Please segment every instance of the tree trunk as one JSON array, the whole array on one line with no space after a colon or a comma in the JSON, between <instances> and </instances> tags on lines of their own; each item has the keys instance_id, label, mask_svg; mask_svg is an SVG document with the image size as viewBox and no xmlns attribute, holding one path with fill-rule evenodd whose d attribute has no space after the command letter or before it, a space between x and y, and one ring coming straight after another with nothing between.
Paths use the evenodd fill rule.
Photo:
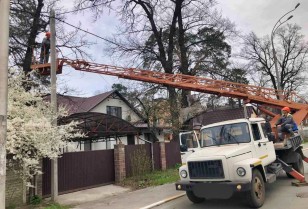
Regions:
<instances>
[{"instance_id":1,"label":"tree trunk","mask_svg":"<svg viewBox=\"0 0 308 209\"><path fill-rule=\"evenodd\" d=\"M23 70L26 75L31 71L31 65L32 61L33 49L35 46L35 40L38 33L40 21L41 12L44 5L43 2L43 0L38 0L38 4L35 13L33 17L33 21L30 33L27 44L27 48L23 64Z\"/></svg>"},{"instance_id":2,"label":"tree trunk","mask_svg":"<svg viewBox=\"0 0 308 209\"><path fill-rule=\"evenodd\" d=\"M182 17L182 10L180 9L178 11L178 26L179 28L178 39L180 50L180 58L181 62L180 67L179 69L182 74L187 75L189 74L188 67L189 67L187 53L187 48L185 45L186 41L185 38L185 34ZM188 107L188 97L186 96L190 95L190 91L182 89L181 107L183 108ZM181 0L177 0L177 4L179 4L178 8L183 8L182 7L182 3L185 1Z\"/></svg>"},{"instance_id":3,"label":"tree trunk","mask_svg":"<svg viewBox=\"0 0 308 209\"><path fill-rule=\"evenodd\" d=\"M179 120L179 106L177 100L177 94L175 90L175 88L169 87L167 87L167 88L169 95L169 100L171 116L172 127L173 135L173 140L178 140L179 138L178 134L179 134L180 121Z\"/></svg>"},{"instance_id":4,"label":"tree trunk","mask_svg":"<svg viewBox=\"0 0 308 209\"><path fill-rule=\"evenodd\" d=\"M183 89L181 95L181 108L184 108L189 106L189 105L188 98L189 100L188 96L190 95L190 91L186 90Z\"/></svg>"}]
</instances>

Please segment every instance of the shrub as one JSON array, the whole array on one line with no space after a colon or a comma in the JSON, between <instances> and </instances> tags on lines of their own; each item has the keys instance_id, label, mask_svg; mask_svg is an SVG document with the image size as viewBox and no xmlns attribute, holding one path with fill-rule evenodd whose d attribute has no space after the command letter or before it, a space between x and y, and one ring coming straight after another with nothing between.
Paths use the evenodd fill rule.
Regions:
<instances>
[{"instance_id":1,"label":"shrub","mask_svg":"<svg viewBox=\"0 0 308 209\"><path fill-rule=\"evenodd\" d=\"M31 197L30 200L30 204L35 205L41 204L42 202L42 198L40 196L36 195L35 195Z\"/></svg>"},{"instance_id":2,"label":"shrub","mask_svg":"<svg viewBox=\"0 0 308 209\"><path fill-rule=\"evenodd\" d=\"M132 172L132 176L138 177L147 173L151 171L151 160L149 156L147 155L146 150L144 146L139 146L132 154L130 159L131 161Z\"/></svg>"}]
</instances>

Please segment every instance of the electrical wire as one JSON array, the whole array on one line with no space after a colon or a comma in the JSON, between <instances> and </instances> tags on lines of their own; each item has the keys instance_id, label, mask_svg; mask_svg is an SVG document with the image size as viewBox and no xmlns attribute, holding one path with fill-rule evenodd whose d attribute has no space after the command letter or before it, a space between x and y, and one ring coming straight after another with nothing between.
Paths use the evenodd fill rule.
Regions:
<instances>
[{"instance_id":1,"label":"electrical wire","mask_svg":"<svg viewBox=\"0 0 308 209\"><path fill-rule=\"evenodd\" d=\"M105 38L91 32L85 30L81 28L71 24L65 21L60 19L61 18L54 18L57 20L72 27L76 29L84 32L91 35L103 40L117 46L123 47L120 44L116 43ZM51 17L48 15L41 15L49 18Z\"/></svg>"},{"instance_id":2,"label":"electrical wire","mask_svg":"<svg viewBox=\"0 0 308 209\"><path fill-rule=\"evenodd\" d=\"M72 13L84 10L89 9L103 5L105 3L100 3L102 4L95 4L97 5L94 4L91 6L79 9L69 11L61 13L56 14L58 15L67 14L69 13Z\"/></svg>"}]
</instances>

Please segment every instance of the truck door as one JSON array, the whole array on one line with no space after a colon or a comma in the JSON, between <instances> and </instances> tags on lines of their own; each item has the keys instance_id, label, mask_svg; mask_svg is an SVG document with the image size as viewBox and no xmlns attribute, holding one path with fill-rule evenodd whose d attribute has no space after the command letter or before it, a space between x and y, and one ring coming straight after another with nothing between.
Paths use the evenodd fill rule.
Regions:
<instances>
[{"instance_id":1,"label":"truck door","mask_svg":"<svg viewBox=\"0 0 308 209\"><path fill-rule=\"evenodd\" d=\"M272 156L273 153L272 152L271 154L272 150L268 148L270 148L270 144L272 144L272 142L269 142L268 138L264 137L264 134L262 134L260 125L256 123L257 124L251 124L252 132L253 134L255 151L257 156L255 156L261 160L263 165L267 165L271 163L273 161Z\"/></svg>"},{"instance_id":2,"label":"truck door","mask_svg":"<svg viewBox=\"0 0 308 209\"><path fill-rule=\"evenodd\" d=\"M200 149L200 146L199 139L196 132L194 131L190 131L188 132L184 132L180 133L179 137L180 139L180 143L181 155L182 163L186 163L186 159L190 154L199 149Z\"/></svg>"}]
</instances>

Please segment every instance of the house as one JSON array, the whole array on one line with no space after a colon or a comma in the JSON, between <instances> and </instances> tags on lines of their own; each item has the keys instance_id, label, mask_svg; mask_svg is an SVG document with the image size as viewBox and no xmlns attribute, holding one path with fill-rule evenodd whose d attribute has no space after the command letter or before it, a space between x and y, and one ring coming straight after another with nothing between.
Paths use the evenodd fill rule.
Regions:
<instances>
[{"instance_id":1,"label":"house","mask_svg":"<svg viewBox=\"0 0 308 209\"><path fill-rule=\"evenodd\" d=\"M69 112L69 117L68 117L59 121L65 123L73 120L81 122L79 126L87 135L89 137L75 142L77 149L81 151L108 149L112 149L116 143L121 143L126 145L137 144L142 144L146 141L152 141L154 137L157 141L163 141L164 137L161 129L155 129L155 133L150 128L145 118L117 91L113 90L90 97L80 97L61 95L57 95L57 101L59 106L64 106ZM66 151L70 151L68 148Z\"/></svg>"},{"instance_id":2,"label":"house","mask_svg":"<svg viewBox=\"0 0 308 209\"><path fill-rule=\"evenodd\" d=\"M155 131L149 130L149 126L145 118L117 91L110 91L90 97L80 97L61 95L57 95L57 100L58 106L65 106L69 113L69 117L58 119L59 124L69 122L73 120L79 122L78 127L87 134L87 138L75 139L72 143L75 147L74 149L64 149L62 155L58 160L58 184L59 194L112 183L118 179L129 175L131 168L131 154L139 147L145 147L148 157L153 159L153 167L156 169L164 169L175 166L181 160L178 144L174 143L154 143L154 145L145 144L145 141L151 139L153 134L160 141L164 141L163 131L166 126L159 120L156 121L156 127ZM24 187L23 182L13 171L8 171L6 190L6 204L18 204L26 203L27 198L30 194L28 188ZM51 160L46 158L42 160L42 171L43 175L38 175L35 180L35 193L41 196L49 196L51 193ZM125 145L144 144L141 146L125 146L121 145L114 147L116 143L121 143ZM49 101L51 96L46 96L44 100ZM74 152L76 147L80 152ZM98 150L98 151L85 152L83 151Z\"/></svg>"}]
</instances>

